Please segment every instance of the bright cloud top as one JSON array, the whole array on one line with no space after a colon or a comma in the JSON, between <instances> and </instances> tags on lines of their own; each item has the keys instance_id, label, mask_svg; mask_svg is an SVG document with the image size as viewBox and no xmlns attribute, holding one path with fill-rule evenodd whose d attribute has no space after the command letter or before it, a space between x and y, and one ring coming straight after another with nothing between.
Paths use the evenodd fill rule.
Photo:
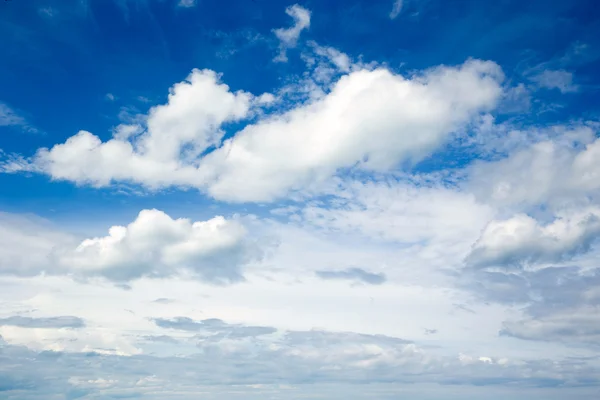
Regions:
<instances>
[{"instance_id":1,"label":"bright cloud top","mask_svg":"<svg viewBox=\"0 0 600 400\"><path fill-rule=\"evenodd\" d=\"M149 277L167 277L185 271L206 281L214 283L229 283L243 280L241 266L258 255L257 250L247 238L247 231L239 221L226 219L219 216L209 220L193 222L187 219L173 219L163 212L156 210L143 210L132 223L126 226L114 226L110 228L108 236L85 240L73 250L62 252L58 255L58 263L72 271L80 272L84 274L101 275L116 281L126 281L144 276Z\"/></svg>"},{"instance_id":2,"label":"bright cloud top","mask_svg":"<svg viewBox=\"0 0 600 400\"><path fill-rule=\"evenodd\" d=\"M495 63L471 60L457 67L437 67L410 78L405 78L382 68L358 70L343 76L325 97L281 114L272 114L244 128L207 155L201 155L212 146L218 145L223 136L222 124L248 117L255 97L245 92L232 93L226 85L218 81L218 75L210 71L194 71L187 80L172 87L168 104L151 108L144 125L119 126L112 140L104 142L91 133L84 131L49 149L40 149L31 162L6 164L3 169L11 171L26 169L43 172L55 179L102 186L121 181L138 183L153 189L174 186L198 188L207 191L213 198L230 201L270 201L283 196L290 191L335 174L338 169L354 167L368 171L384 171L392 169L402 162L417 162L446 142L451 134L462 129L481 113L494 108L502 93L502 71Z\"/></svg>"}]
</instances>

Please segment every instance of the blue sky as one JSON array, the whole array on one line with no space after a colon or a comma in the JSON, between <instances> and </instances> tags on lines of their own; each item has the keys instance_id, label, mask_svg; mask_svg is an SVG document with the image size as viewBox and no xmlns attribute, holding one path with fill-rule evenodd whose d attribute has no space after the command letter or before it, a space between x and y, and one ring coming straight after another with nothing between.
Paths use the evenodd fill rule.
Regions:
<instances>
[{"instance_id":1,"label":"blue sky","mask_svg":"<svg viewBox=\"0 0 600 400\"><path fill-rule=\"evenodd\" d=\"M475 398L593 398L598 389L597 327L600 322L600 275L597 262L600 227L600 153L598 99L600 84L600 11L596 1L532 1L418 0L348 1L66 0L62 1L12 0L0 5L0 166L0 356L8 369L0 371L0 392L8 398L198 398L200 392L209 398L396 398L403 395L420 399Z\"/></svg>"}]
</instances>

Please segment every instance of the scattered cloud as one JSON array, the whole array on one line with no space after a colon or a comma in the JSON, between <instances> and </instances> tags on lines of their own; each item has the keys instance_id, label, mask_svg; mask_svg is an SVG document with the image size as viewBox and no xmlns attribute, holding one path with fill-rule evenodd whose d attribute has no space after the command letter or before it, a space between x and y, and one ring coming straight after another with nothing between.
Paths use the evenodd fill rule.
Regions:
<instances>
[{"instance_id":1,"label":"scattered cloud","mask_svg":"<svg viewBox=\"0 0 600 400\"><path fill-rule=\"evenodd\" d=\"M391 12L390 12L389 16L392 20L398 17L402 11L404 0L394 0L394 1Z\"/></svg>"},{"instance_id":2,"label":"scattered cloud","mask_svg":"<svg viewBox=\"0 0 600 400\"><path fill-rule=\"evenodd\" d=\"M320 271L316 271L316 275L322 279L329 280L343 280L356 281L373 285L379 285L385 283L386 279L385 274L372 273L359 268L347 268L347 269L336 271L324 270Z\"/></svg>"},{"instance_id":3,"label":"scattered cloud","mask_svg":"<svg viewBox=\"0 0 600 400\"><path fill-rule=\"evenodd\" d=\"M296 4L286 8L286 14L293 18L295 24L289 28L279 28L274 30L275 35L280 42L280 51L277 57L275 57L274 61L279 62L288 62L287 53L287 49L296 47L299 38L302 31L310 27L311 12L307 9Z\"/></svg>"},{"instance_id":4,"label":"scattered cloud","mask_svg":"<svg viewBox=\"0 0 600 400\"><path fill-rule=\"evenodd\" d=\"M195 7L196 5L196 0L179 0L178 5L180 7L184 8L188 8Z\"/></svg>"},{"instance_id":5,"label":"scattered cloud","mask_svg":"<svg viewBox=\"0 0 600 400\"><path fill-rule=\"evenodd\" d=\"M495 63L471 60L457 67L437 67L407 79L382 68L353 71L340 79L326 97L307 105L301 105L280 115L272 114L256 123L248 124L232 138L224 141L222 145L202 156L212 146L217 146L223 135L221 124L231 121L237 121L248 115L254 96L244 92L230 92L227 86L218 82L218 76L212 71L194 71L186 82L175 85L170 94L168 104L151 108L145 128L136 123L131 129L117 129L118 135L105 143L90 132L83 131L50 149L41 148L28 166L17 164L8 173L20 169L46 172L54 179L103 186L119 181L139 183L152 189L174 186L200 188L216 199L231 201L270 201L335 174L338 169L354 167L366 171L385 171L403 162L418 162L446 142L452 133L461 129L482 112L494 108L502 93L502 71ZM280 132L286 132L286 140L281 140Z\"/></svg>"},{"instance_id":6,"label":"scattered cloud","mask_svg":"<svg viewBox=\"0 0 600 400\"><path fill-rule=\"evenodd\" d=\"M58 264L69 270L79 272L85 275L100 275L115 281L126 281L144 276L155 277L164 277L179 273L183 270L200 279L217 284L231 283L243 280L242 267L245 263L260 255L259 251L247 237L247 231L241 222L235 219L229 220L219 216L209 220L193 222L187 219L173 219L163 212L154 209L141 211L135 220L127 226L114 226L110 228L108 236L86 239L74 249L57 253Z\"/></svg>"},{"instance_id":7,"label":"scattered cloud","mask_svg":"<svg viewBox=\"0 0 600 400\"><path fill-rule=\"evenodd\" d=\"M187 273L192 278L215 284L225 284L243 281L243 268L248 262L261 259L263 247L259 239L250 237L241 217L226 219L220 216L204 221L191 221L187 219L174 219L159 210L151 209L141 211L135 220L126 226L114 226L109 229L107 236L82 240L53 228L43 221L8 214L0 215L0 220L7 223L0 225L0 274L32 276L44 273L55 275L70 274L79 278L100 276L120 284L142 277L164 277ZM158 298L157 303L168 304L171 300ZM265 246L270 246L272 242L265 242Z\"/></svg>"},{"instance_id":8,"label":"scattered cloud","mask_svg":"<svg viewBox=\"0 0 600 400\"><path fill-rule=\"evenodd\" d=\"M0 127L4 126L7 127L17 127L26 132L33 133L38 133L39 131L34 127L22 116L14 110L4 103L0 103Z\"/></svg>"},{"instance_id":9,"label":"scattered cloud","mask_svg":"<svg viewBox=\"0 0 600 400\"><path fill-rule=\"evenodd\" d=\"M563 207L581 200L586 196L597 196L597 192L600 187L596 178L600 167L597 155L600 151L600 140L594 139L598 128L593 124L578 124L570 127L557 127L552 133L555 137L535 141L528 146L515 149L510 155L497 160L476 162L470 168L469 175L468 190L476 194L478 200L486 203L515 208L544 204L553 207Z\"/></svg>"},{"instance_id":10,"label":"scattered cloud","mask_svg":"<svg viewBox=\"0 0 600 400\"><path fill-rule=\"evenodd\" d=\"M107 93L105 96L105 98L109 101L115 101L116 97L111 93Z\"/></svg>"},{"instance_id":11,"label":"scattered cloud","mask_svg":"<svg viewBox=\"0 0 600 400\"><path fill-rule=\"evenodd\" d=\"M42 16L50 18L55 17L57 14L58 16L58 11L54 8L49 6L47 7L43 7L38 9L38 13Z\"/></svg>"},{"instance_id":12,"label":"scattered cloud","mask_svg":"<svg viewBox=\"0 0 600 400\"><path fill-rule=\"evenodd\" d=\"M545 70L540 73L529 78L536 83L539 87L549 89L558 89L562 93L576 92L578 90L578 86L573 83L573 73L563 70Z\"/></svg>"}]
</instances>

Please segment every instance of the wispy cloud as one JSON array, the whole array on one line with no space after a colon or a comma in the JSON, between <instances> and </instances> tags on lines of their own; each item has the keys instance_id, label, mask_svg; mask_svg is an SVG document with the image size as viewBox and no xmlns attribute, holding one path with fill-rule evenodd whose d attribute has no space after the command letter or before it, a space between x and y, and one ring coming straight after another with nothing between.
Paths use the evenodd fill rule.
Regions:
<instances>
[{"instance_id":1,"label":"wispy cloud","mask_svg":"<svg viewBox=\"0 0 600 400\"><path fill-rule=\"evenodd\" d=\"M573 83L573 74L565 70L545 70L540 73L532 77L531 80L536 83L539 87L549 89L558 89L562 93L576 92L578 90L578 86Z\"/></svg>"},{"instance_id":2,"label":"wispy cloud","mask_svg":"<svg viewBox=\"0 0 600 400\"><path fill-rule=\"evenodd\" d=\"M196 5L196 0L180 0L178 4L178 6L184 8L188 8L195 7Z\"/></svg>"},{"instance_id":3,"label":"wispy cloud","mask_svg":"<svg viewBox=\"0 0 600 400\"><path fill-rule=\"evenodd\" d=\"M389 15L390 19L392 19L392 20L398 17L402 10L404 0L395 0L391 11Z\"/></svg>"},{"instance_id":4,"label":"wispy cloud","mask_svg":"<svg viewBox=\"0 0 600 400\"><path fill-rule=\"evenodd\" d=\"M378 285L383 284L386 280L386 276L383 274L372 273L364 270L360 268L349 268L344 270L334 271L317 271L316 275L322 279L331 280L341 280L360 281L360 282L374 285Z\"/></svg>"},{"instance_id":5,"label":"wispy cloud","mask_svg":"<svg viewBox=\"0 0 600 400\"><path fill-rule=\"evenodd\" d=\"M0 126L10 126L17 127L24 131L32 133L39 133L38 129L34 127L21 115L13 109L6 104L0 102Z\"/></svg>"},{"instance_id":6,"label":"wispy cloud","mask_svg":"<svg viewBox=\"0 0 600 400\"><path fill-rule=\"evenodd\" d=\"M283 28L275 29L274 32L276 36L280 41L280 54L273 60L279 62L287 62L288 60L286 52L287 49L295 47L302 31L310 27L311 14L309 10L296 4L285 9L287 14L294 19L294 25L288 28Z\"/></svg>"}]
</instances>

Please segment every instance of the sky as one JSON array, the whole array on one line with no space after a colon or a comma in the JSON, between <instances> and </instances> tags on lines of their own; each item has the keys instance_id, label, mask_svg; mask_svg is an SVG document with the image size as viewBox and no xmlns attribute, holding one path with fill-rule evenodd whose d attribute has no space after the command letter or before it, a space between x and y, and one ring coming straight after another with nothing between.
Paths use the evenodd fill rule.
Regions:
<instances>
[{"instance_id":1,"label":"sky","mask_svg":"<svg viewBox=\"0 0 600 400\"><path fill-rule=\"evenodd\" d=\"M600 93L600 4L594 0L409 0L345 1L229 0L13 0L0 3L0 252L0 399L351 399L596 399L600 390Z\"/></svg>"}]
</instances>

